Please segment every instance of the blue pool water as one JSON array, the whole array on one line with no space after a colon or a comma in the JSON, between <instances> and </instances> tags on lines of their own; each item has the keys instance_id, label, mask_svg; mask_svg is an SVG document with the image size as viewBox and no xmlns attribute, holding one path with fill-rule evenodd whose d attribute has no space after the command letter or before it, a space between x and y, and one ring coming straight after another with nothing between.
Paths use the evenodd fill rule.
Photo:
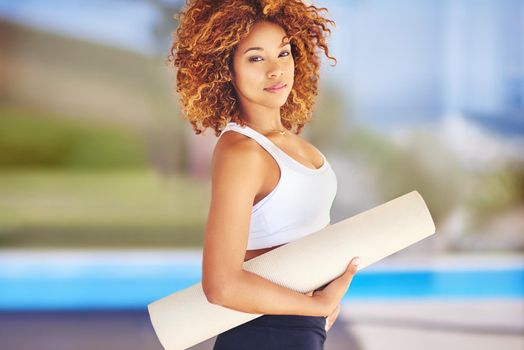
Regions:
<instances>
[{"instance_id":1,"label":"blue pool water","mask_svg":"<svg viewBox=\"0 0 524 350\"><path fill-rule=\"evenodd\" d=\"M201 266L198 260L177 259L164 261L146 261L139 258L126 260L85 258L86 259L17 259L0 257L0 310L89 309L143 309L151 302L199 282L201 278ZM518 266L501 268L465 269L375 269L369 267L358 272L343 300L347 300L430 299L480 299L485 298L524 299L524 266Z\"/></svg>"}]
</instances>

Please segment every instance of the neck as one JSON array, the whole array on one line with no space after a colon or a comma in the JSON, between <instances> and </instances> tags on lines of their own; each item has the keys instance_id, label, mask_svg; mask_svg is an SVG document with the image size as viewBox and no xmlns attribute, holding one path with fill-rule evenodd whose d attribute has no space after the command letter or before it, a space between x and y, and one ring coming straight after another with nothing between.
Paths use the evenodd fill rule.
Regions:
<instances>
[{"instance_id":1,"label":"neck","mask_svg":"<svg viewBox=\"0 0 524 350\"><path fill-rule=\"evenodd\" d=\"M248 125L259 130L264 131L285 130L285 128L282 124L280 116L280 108L276 109L260 108L259 110L253 111L241 111L240 118L244 120Z\"/></svg>"}]
</instances>

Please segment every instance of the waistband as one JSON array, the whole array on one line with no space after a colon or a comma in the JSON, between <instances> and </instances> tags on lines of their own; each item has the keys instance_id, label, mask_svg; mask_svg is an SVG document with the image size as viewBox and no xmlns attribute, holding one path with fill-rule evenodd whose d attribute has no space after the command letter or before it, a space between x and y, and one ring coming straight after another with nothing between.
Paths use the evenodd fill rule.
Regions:
<instances>
[{"instance_id":1,"label":"waistband","mask_svg":"<svg viewBox=\"0 0 524 350\"><path fill-rule=\"evenodd\" d=\"M267 314L259 317L246 323L246 324L264 326L272 326L280 328L319 328L323 330L325 329L326 318L322 316L314 316L292 315L275 315Z\"/></svg>"}]
</instances>

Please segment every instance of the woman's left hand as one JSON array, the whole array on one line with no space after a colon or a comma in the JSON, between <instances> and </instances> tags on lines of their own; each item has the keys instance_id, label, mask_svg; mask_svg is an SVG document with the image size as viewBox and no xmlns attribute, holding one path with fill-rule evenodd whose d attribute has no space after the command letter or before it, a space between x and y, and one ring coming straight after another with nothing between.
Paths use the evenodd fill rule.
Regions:
<instances>
[{"instance_id":1,"label":"woman's left hand","mask_svg":"<svg viewBox=\"0 0 524 350\"><path fill-rule=\"evenodd\" d=\"M326 319L326 323L325 328L326 332L329 331L329 330L335 322L340 312L340 303Z\"/></svg>"}]
</instances>

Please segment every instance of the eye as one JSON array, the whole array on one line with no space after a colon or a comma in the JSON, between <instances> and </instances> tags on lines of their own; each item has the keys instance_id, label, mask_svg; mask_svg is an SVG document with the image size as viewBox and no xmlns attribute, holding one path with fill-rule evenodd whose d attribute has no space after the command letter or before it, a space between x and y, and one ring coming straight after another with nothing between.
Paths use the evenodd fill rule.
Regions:
<instances>
[{"instance_id":1,"label":"eye","mask_svg":"<svg viewBox=\"0 0 524 350\"><path fill-rule=\"evenodd\" d=\"M249 58L249 61L252 62L258 62L261 60L257 60L255 59L260 58L262 61L262 57L258 56L253 56ZM290 55L291 54L287 49L286 51L282 51L281 54L281 55L283 54L287 54L285 55L280 57L286 57Z\"/></svg>"}]
</instances>

